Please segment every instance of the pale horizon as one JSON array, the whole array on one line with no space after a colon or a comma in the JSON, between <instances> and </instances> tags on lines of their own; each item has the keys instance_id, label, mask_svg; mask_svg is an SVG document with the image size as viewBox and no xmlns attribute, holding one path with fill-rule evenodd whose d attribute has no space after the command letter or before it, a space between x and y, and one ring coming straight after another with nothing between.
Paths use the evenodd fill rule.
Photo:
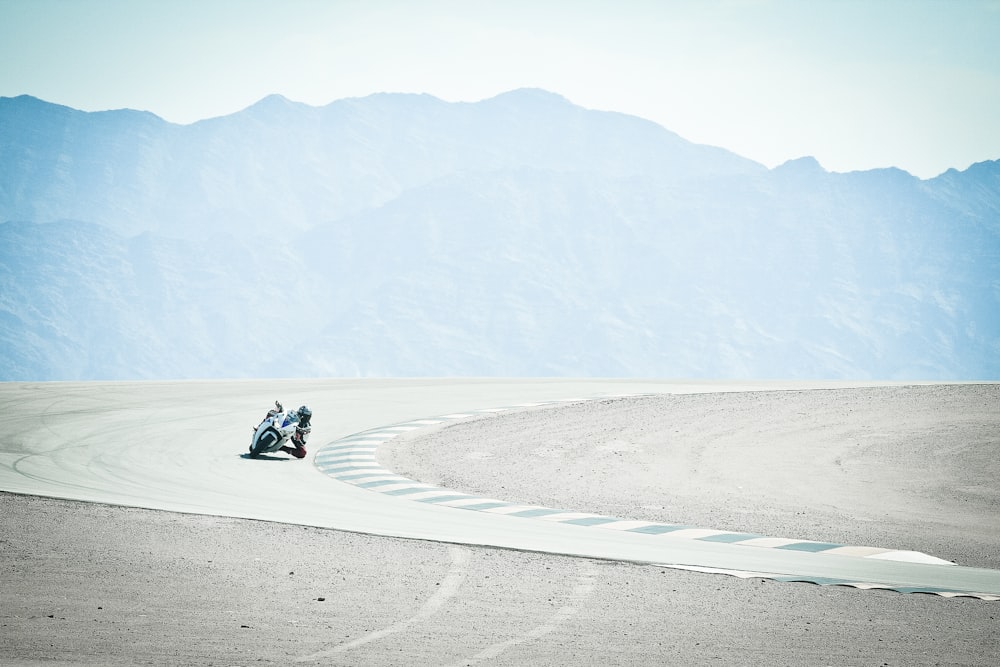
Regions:
<instances>
[{"instance_id":1,"label":"pale horizon","mask_svg":"<svg viewBox=\"0 0 1000 667\"><path fill-rule=\"evenodd\" d=\"M722 0L711 2L461 2L438 0L423 3L293 0L289 2L217 0L206 2L138 3L115 0L0 0L0 96L26 95L87 111L125 108L148 111L180 125L237 112L274 93L313 106L379 93L425 93L449 102L476 102L518 88L543 88L586 108L620 112L651 120L693 142L722 147L771 167L803 156L814 156L828 171L852 171L895 166L923 178L1000 156L1000 48L1000 1L988 0L961 2Z\"/></svg>"}]
</instances>

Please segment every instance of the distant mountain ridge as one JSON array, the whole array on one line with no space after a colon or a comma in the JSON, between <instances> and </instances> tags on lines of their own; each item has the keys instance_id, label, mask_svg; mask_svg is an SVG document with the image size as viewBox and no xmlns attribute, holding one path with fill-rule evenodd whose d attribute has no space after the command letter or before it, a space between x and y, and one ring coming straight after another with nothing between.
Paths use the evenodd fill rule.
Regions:
<instances>
[{"instance_id":1,"label":"distant mountain ridge","mask_svg":"<svg viewBox=\"0 0 1000 667\"><path fill-rule=\"evenodd\" d=\"M602 170L624 174L668 170L688 170L694 164L722 171L763 167L719 149L698 147L647 121L625 115L584 110L549 92L524 89L475 104L450 104L426 95L376 95L313 108L272 95L239 113L183 126L170 124L149 113L129 111L81 112L28 97L0 98L1 170L6 187L0 193L0 220L86 220L130 234L145 230L183 237L207 224L231 223L270 228L276 219L298 230L380 204L408 189L456 172L524 166L586 171L588 161L597 157ZM686 153L693 150L715 155L715 159L685 160ZM601 117L602 137L588 137L594 117Z\"/></svg>"},{"instance_id":2,"label":"distant mountain ridge","mask_svg":"<svg viewBox=\"0 0 1000 667\"><path fill-rule=\"evenodd\" d=\"M448 103L426 95L381 94L313 107L272 95L236 114L180 126L138 111L82 112L26 96L0 99L0 380L309 376L575 376L998 379L1000 369L1000 161L986 162L923 181L897 169L831 174L810 157L770 169L720 148L696 145L649 121L623 114L586 110L548 91L524 89L476 103Z\"/></svg>"}]
</instances>

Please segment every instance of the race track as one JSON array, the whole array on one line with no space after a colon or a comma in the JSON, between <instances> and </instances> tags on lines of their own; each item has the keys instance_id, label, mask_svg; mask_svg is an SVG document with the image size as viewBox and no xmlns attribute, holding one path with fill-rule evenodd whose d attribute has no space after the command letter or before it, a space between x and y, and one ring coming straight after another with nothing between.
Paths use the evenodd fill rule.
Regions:
<instances>
[{"instance_id":1,"label":"race track","mask_svg":"<svg viewBox=\"0 0 1000 667\"><path fill-rule=\"evenodd\" d=\"M570 523L587 515L563 517L548 508L522 508L513 512L475 511L433 502L418 502L365 483L358 473L329 465L331 461L371 464L378 442L400 430L492 409L529 409L532 404L622 395L781 388L773 384L725 385L630 381L492 380L288 380L268 382L84 383L9 384L0 386L0 425L6 435L0 445L0 491L180 512L271 521L389 536L720 571L766 577L1000 600L1000 571L949 564L927 555L881 551L876 558L850 553L850 549L768 548L739 544L732 538L690 539L636 525L608 526L615 520L628 521L631 517L608 517L603 528L594 521ZM249 460L243 457L251 430L275 398L290 406L308 403L315 413L310 456L305 460ZM415 483L396 480L395 490L413 488Z\"/></svg>"}]
</instances>

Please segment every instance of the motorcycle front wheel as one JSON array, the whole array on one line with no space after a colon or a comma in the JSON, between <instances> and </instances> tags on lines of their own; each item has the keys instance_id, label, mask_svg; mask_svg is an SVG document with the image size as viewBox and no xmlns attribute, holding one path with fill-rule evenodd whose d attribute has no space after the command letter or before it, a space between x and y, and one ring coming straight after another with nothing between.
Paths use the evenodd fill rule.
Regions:
<instances>
[{"instance_id":1,"label":"motorcycle front wheel","mask_svg":"<svg viewBox=\"0 0 1000 667\"><path fill-rule=\"evenodd\" d=\"M279 439L279 435L271 429L269 429L262 433L255 444L251 447L250 454L251 457L255 457L264 452L269 450Z\"/></svg>"}]
</instances>

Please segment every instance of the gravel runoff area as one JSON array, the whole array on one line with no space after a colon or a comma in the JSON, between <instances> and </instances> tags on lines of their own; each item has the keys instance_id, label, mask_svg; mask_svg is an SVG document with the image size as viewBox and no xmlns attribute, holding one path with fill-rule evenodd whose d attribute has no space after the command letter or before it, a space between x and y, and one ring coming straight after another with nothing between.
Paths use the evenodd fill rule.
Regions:
<instances>
[{"instance_id":1,"label":"gravel runoff area","mask_svg":"<svg viewBox=\"0 0 1000 667\"><path fill-rule=\"evenodd\" d=\"M387 538L270 523L166 513L0 493L0 664L9 665L474 665L994 665L1000 652L1000 603L700 574L646 566ZM381 453L382 462L403 474L477 494L570 509L780 536L919 550L969 565L999 567L1000 385L957 385L845 390L715 394L630 398L498 414L396 439Z\"/></svg>"},{"instance_id":2,"label":"gravel runoff area","mask_svg":"<svg viewBox=\"0 0 1000 667\"><path fill-rule=\"evenodd\" d=\"M378 451L381 464L402 475L470 494L567 510L785 538L920 551L965 565L1000 569L1000 384L980 384L648 396L612 399L478 418L394 439Z\"/></svg>"}]
</instances>

